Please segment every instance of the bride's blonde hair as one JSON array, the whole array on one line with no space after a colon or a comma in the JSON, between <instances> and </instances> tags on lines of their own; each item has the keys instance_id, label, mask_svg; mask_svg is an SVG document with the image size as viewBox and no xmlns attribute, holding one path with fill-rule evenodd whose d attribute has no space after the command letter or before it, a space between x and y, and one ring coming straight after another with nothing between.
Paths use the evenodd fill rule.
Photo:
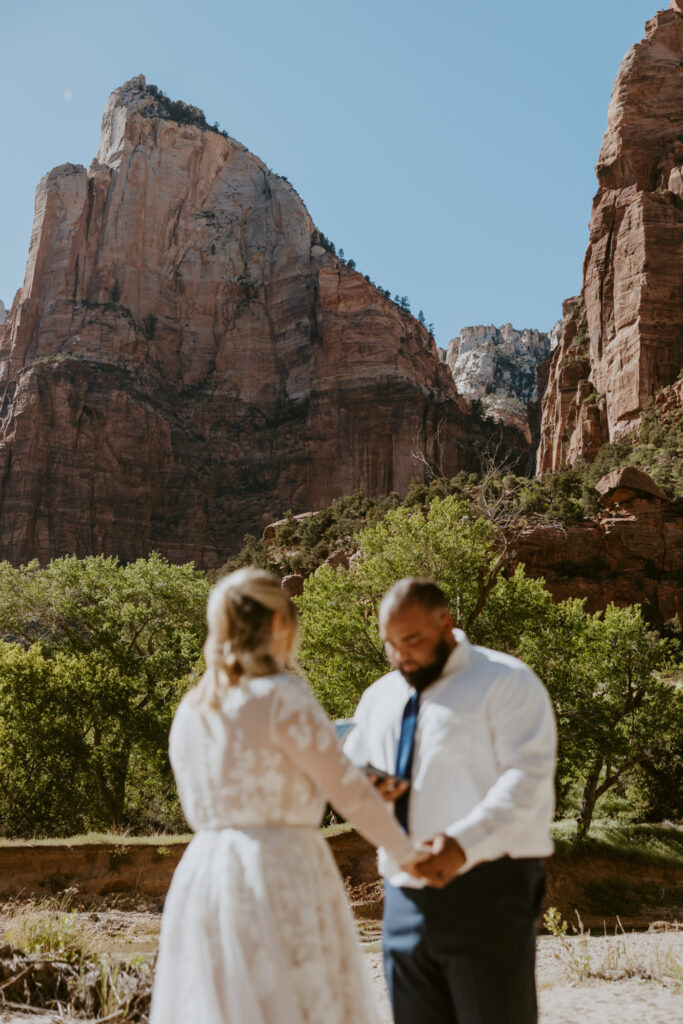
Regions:
<instances>
[{"instance_id":1,"label":"bride's blonde hair","mask_svg":"<svg viewBox=\"0 0 683 1024\"><path fill-rule=\"evenodd\" d=\"M296 610L277 577L263 569L245 568L232 573L220 580L211 590L207 605L208 636L204 647L206 670L195 690L195 700L218 708L229 687L237 685L243 679L282 671L271 653L273 614L279 612L285 625L290 625L292 640L285 668L296 671L295 656L298 638L296 622Z\"/></svg>"}]
</instances>

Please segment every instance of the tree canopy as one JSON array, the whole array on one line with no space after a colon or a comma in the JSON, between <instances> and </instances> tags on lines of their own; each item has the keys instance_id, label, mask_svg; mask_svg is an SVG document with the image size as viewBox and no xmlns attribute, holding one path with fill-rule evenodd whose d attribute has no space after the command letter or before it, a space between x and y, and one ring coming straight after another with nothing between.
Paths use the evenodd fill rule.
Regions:
<instances>
[{"instance_id":1,"label":"tree canopy","mask_svg":"<svg viewBox=\"0 0 683 1024\"><path fill-rule=\"evenodd\" d=\"M645 814L656 804L659 810L680 808L681 761L676 752L683 714L681 689L666 680L680 649L676 641L663 639L644 622L640 609L610 607L603 613L587 614L580 599L555 604L541 580L527 578L521 566L510 574L498 531L492 523L473 516L470 505L454 495L433 500L424 510L402 506L389 511L381 522L359 533L358 550L348 569L324 566L306 580L302 597L298 598L302 631L301 659L315 692L331 716L350 717L365 687L391 668L384 656L376 616L382 595L393 582L408 575L424 575L437 580L446 595L456 626L463 628L473 642L521 656L546 683L557 711L559 738L557 785L559 809L567 810L569 794L579 786L578 828L588 831L598 798L628 779L638 787L637 799Z\"/></svg>"},{"instance_id":2,"label":"tree canopy","mask_svg":"<svg viewBox=\"0 0 683 1024\"><path fill-rule=\"evenodd\" d=\"M0 828L8 834L30 834L36 831L68 832L101 827L142 827L165 809L179 819L165 750L172 716L187 683L187 677L200 660L208 586L204 575L190 566L173 566L157 555L122 566L115 558L58 558L42 569L36 562L17 569L0 563L0 631L5 639L0 652Z\"/></svg>"}]
</instances>

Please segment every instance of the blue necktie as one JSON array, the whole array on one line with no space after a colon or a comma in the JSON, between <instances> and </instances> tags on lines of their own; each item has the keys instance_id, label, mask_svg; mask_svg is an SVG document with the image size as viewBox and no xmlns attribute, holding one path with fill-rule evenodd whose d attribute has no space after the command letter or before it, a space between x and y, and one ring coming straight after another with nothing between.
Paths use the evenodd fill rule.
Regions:
<instances>
[{"instance_id":1,"label":"blue necktie","mask_svg":"<svg viewBox=\"0 0 683 1024\"><path fill-rule=\"evenodd\" d=\"M403 713L400 735L397 749L395 775L399 777L410 781L411 777L414 743L419 710L419 701L420 695L417 690L409 699L406 704ZM396 817L404 829L408 831L408 805L410 793L410 789L395 802L395 809Z\"/></svg>"}]
</instances>

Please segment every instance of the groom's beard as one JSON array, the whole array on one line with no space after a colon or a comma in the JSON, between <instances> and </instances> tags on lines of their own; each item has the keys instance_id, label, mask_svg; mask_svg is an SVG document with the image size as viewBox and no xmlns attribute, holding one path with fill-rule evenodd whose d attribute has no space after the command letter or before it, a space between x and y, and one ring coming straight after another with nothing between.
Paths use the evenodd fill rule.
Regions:
<instances>
[{"instance_id":1,"label":"groom's beard","mask_svg":"<svg viewBox=\"0 0 683 1024\"><path fill-rule=\"evenodd\" d=\"M438 679L442 672L443 668L451 653L451 648L446 640L442 639L434 650L434 660L427 665L411 671L405 670L399 665L399 670L409 684L420 692L425 689Z\"/></svg>"}]
</instances>

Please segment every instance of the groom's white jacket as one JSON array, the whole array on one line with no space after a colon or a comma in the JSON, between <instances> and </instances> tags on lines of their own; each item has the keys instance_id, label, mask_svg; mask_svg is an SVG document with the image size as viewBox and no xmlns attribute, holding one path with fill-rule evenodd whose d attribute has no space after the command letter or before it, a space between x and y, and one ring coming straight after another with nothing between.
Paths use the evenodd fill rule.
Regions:
<instances>
[{"instance_id":1,"label":"groom's white jacket","mask_svg":"<svg viewBox=\"0 0 683 1024\"><path fill-rule=\"evenodd\" d=\"M549 856L554 848L548 832L554 813L554 769L556 749L556 729L551 701L541 681L522 661L502 653L471 645L462 631L454 630L457 643L440 676L421 696L414 750L408 818L410 836L417 841L443 831L457 839L467 856L463 873L479 863L508 855L514 858ZM393 773L404 706L414 690L397 670L374 682L362 695L343 749L357 764L370 764ZM423 884L403 872L380 848L378 869L392 884L409 887Z\"/></svg>"}]
</instances>

